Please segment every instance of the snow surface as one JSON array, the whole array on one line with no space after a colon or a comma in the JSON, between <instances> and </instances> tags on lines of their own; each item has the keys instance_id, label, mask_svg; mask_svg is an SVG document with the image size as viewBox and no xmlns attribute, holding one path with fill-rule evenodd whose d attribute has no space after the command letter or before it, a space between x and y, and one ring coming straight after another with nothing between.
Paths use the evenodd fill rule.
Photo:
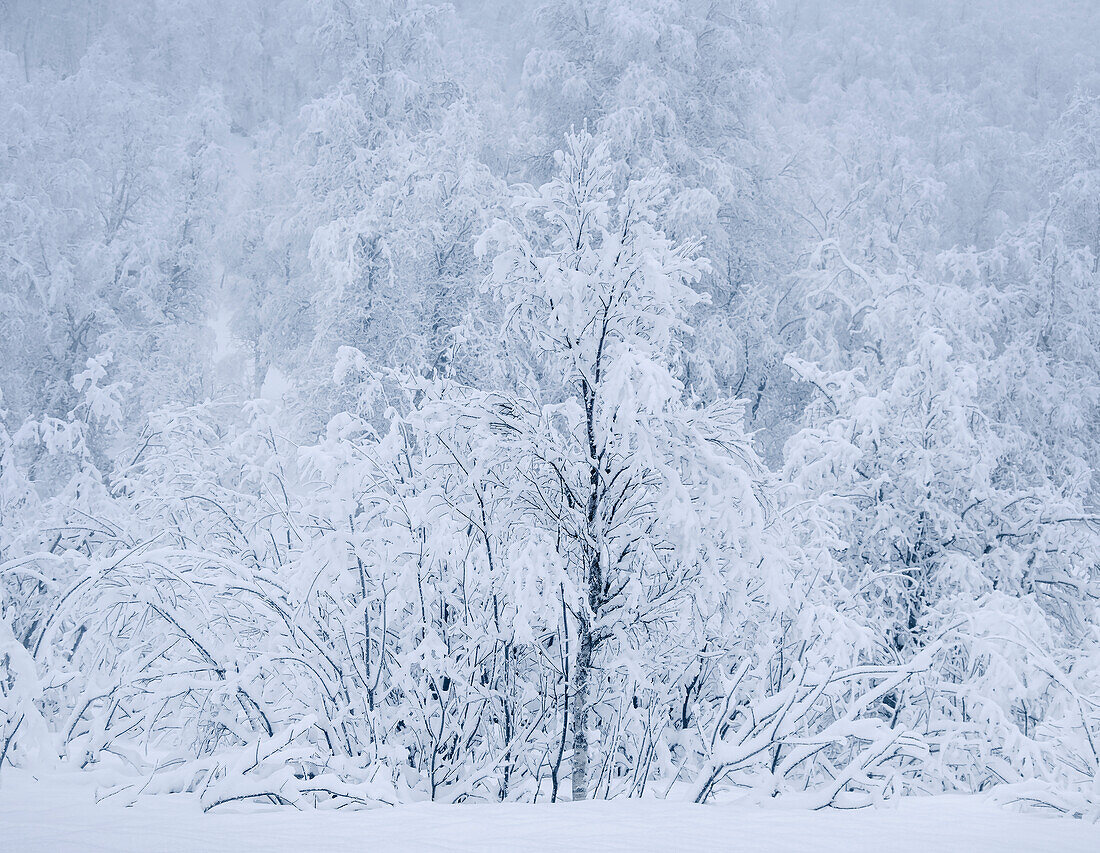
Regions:
<instances>
[{"instance_id":1,"label":"snow surface","mask_svg":"<svg viewBox=\"0 0 1100 853\"><path fill-rule=\"evenodd\" d=\"M618 800L572 804L412 805L357 812L308 812L250 807L203 814L194 800L185 796L147 797L131 808L108 800L97 803L89 779L70 775L40 776L6 770L0 794L0 851L64 853L70 851L125 853L287 851L505 851L843 851L969 853L985 851L1047 851L1093 853L1100 850L1100 825L1077 820L1012 812L975 796L942 796L908 800L871 810L814 812L738 805L697 805L665 801Z\"/></svg>"}]
</instances>

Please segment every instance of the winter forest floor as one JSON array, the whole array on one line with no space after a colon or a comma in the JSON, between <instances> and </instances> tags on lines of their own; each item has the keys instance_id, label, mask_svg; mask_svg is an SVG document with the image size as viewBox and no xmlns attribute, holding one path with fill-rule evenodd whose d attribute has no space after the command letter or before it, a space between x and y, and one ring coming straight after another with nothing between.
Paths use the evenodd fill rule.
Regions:
<instances>
[{"instance_id":1,"label":"winter forest floor","mask_svg":"<svg viewBox=\"0 0 1100 853\"><path fill-rule=\"evenodd\" d=\"M986 851L1051 851L1092 853L1100 848L1100 826L1085 821L1008 811L979 796L943 796L907 799L896 805L856 811L809 811L736 805L697 805L665 801L618 800L575 804L412 805L357 812L266 810L254 807L203 815L194 799L183 795L146 798L129 808L109 800L96 804L93 784L87 776L8 773L0 790L0 850L23 853L76 851L122 853L249 851L486 851L811 851L929 851L971 853Z\"/></svg>"}]
</instances>

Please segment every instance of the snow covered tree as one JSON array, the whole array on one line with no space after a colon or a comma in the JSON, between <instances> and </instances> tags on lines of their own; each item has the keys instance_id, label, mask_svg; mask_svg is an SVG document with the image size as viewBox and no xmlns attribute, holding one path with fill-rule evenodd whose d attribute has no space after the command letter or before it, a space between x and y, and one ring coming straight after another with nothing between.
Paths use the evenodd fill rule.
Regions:
<instances>
[{"instance_id":1,"label":"snow covered tree","mask_svg":"<svg viewBox=\"0 0 1100 853\"><path fill-rule=\"evenodd\" d=\"M507 138L507 151L524 153L506 160L513 174L539 183L546 178L558 140L572 128L587 124L606 139L622 177L656 168L668 177L668 199L661 226L674 241L701 240L710 263L695 286L713 299L689 318L696 333L685 350L679 376L699 397L743 396L751 402L746 412L769 461L776 456L799 391L782 365L783 348L774 335L772 311L782 295L770 282L787 265L788 225L784 222L781 148L768 121L772 83L778 85L771 56L775 35L767 8L752 2L601 2L533 3L531 12L513 11L513 36L521 47L523 66L517 95L520 124Z\"/></svg>"},{"instance_id":2,"label":"snow covered tree","mask_svg":"<svg viewBox=\"0 0 1100 853\"><path fill-rule=\"evenodd\" d=\"M312 384L331 397L339 392L325 381L339 346L354 346L379 365L431 371L445 366L453 329L475 297L479 270L471 250L474 238L489 223L500 185L482 162L483 132L478 106L470 96L478 57L453 45L450 33L458 24L453 12L438 4L399 0L385 3L316 3L311 33L322 61L332 76L321 93L303 106L295 151L272 150L277 170L274 190L283 195L283 202L259 214L267 219L250 226L257 263L270 271L276 283L255 293L248 311L238 311L237 327L256 342L259 383L271 364L284 371L293 363L310 368Z\"/></svg>"},{"instance_id":3,"label":"snow covered tree","mask_svg":"<svg viewBox=\"0 0 1100 853\"><path fill-rule=\"evenodd\" d=\"M572 798L583 799L600 783L591 779L593 710L601 700L601 680L621 677L635 666L659 683L713 640L706 627L715 612L704 602L719 602L761 562L767 514L759 463L740 425L740 407L724 400L705 408L694 404L674 375L686 333L685 316L703 297L690 286L702 268L691 244L674 244L661 229L662 187L653 175L628 182L616 198L607 144L584 131L568 136L555 178L528 198L519 198L516 222L497 225L489 235L501 248L494 260L491 286L508 302L512 336L524 342L525 356L537 364L533 397L507 395L492 403L492 423L530 490L524 497L535 524L554 532L561 560L574 644L569 699L572 722ZM639 654L641 649L663 650L664 658Z\"/></svg>"}]
</instances>

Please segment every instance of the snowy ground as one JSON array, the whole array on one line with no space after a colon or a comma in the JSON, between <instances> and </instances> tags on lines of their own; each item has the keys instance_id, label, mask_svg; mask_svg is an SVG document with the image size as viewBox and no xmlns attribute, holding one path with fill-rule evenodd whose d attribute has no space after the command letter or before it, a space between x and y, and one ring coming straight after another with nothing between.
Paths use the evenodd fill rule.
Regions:
<instances>
[{"instance_id":1,"label":"snowy ground","mask_svg":"<svg viewBox=\"0 0 1100 853\"><path fill-rule=\"evenodd\" d=\"M1067 819L1013 813L975 797L948 796L906 801L895 807L849 812L811 812L735 806L697 806L679 803L626 801L552 805L417 805L363 812L305 812L255 810L202 814L192 799L168 797L147 798L131 809L108 801L95 805L92 787L83 779L68 777L36 778L6 771L0 791L0 851L15 853L98 851L238 853L296 851L508 851L826 851L921 852L1046 851L1093 853L1100 850L1100 825Z\"/></svg>"}]
</instances>

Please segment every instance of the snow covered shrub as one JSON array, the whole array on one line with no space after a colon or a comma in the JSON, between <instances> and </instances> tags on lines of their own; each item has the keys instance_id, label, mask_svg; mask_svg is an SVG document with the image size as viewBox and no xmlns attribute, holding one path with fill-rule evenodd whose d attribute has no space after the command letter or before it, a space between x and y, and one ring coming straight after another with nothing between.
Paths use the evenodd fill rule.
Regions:
<instances>
[{"instance_id":1,"label":"snow covered shrub","mask_svg":"<svg viewBox=\"0 0 1100 853\"><path fill-rule=\"evenodd\" d=\"M1040 449L1012 424L991 424L976 372L959 363L942 335L928 330L882 389L873 393L852 371L827 375L805 362L791 362L826 397L816 423L793 439L788 448L788 474L812 509L827 518L837 538L831 549L839 559L852 610L877 639L868 650L871 661L906 665L938 644L940 651L905 684L880 698L878 713L918 733L930 750L918 777L930 788L981 790L995 784L1042 779L1051 791L1080 791L1093 785L1096 764L1094 683L1088 656L1097 627L1090 593L1097 540L1095 521L1072 494L1059 493L1033 461Z\"/></svg>"},{"instance_id":2,"label":"snow covered shrub","mask_svg":"<svg viewBox=\"0 0 1100 853\"><path fill-rule=\"evenodd\" d=\"M22 644L16 640L6 620L0 618L0 782L4 776L2 770L5 762L18 766L43 759L41 754L49 744L49 735L46 721L40 709L42 690L34 662Z\"/></svg>"}]
</instances>

